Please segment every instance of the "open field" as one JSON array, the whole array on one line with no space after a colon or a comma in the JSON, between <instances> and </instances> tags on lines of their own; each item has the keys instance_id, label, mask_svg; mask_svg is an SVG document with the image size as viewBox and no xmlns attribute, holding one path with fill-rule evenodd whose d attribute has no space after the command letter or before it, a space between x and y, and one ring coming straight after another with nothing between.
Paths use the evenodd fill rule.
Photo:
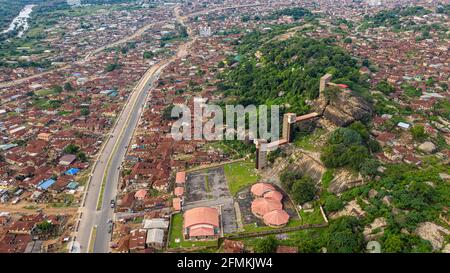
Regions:
<instances>
[{"instance_id":1,"label":"open field","mask_svg":"<svg viewBox=\"0 0 450 273\"><path fill-rule=\"evenodd\" d=\"M224 166L225 175L231 195L233 196L243 188L247 186L251 185L257 182L260 177L255 173L254 168L254 163L246 162L239 162L230 164Z\"/></svg>"}]
</instances>

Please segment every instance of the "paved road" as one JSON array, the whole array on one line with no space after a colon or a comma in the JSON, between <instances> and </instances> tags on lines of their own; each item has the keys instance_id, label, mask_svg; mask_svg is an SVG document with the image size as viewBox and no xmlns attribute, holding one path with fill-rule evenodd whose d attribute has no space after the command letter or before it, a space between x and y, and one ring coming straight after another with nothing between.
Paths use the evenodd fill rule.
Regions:
<instances>
[{"instance_id":1,"label":"paved road","mask_svg":"<svg viewBox=\"0 0 450 273\"><path fill-rule=\"evenodd\" d=\"M98 156L92 171L91 178L86 194L84 204L80 209L81 215L80 221L77 229L75 245L81 245L81 252L89 252L92 245L93 252L98 253L102 253L109 252L109 243L111 239L111 235L108 231L108 220L113 218L114 211L110 206L110 201L115 198L119 181L120 167L142 112L144 103L154 83L156 82L164 68L176 59L186 57L191 46L197 39L193 34L192 29L188 28L188 33L192 39L180 45L175 56L159 63L149 69L133 91L123 110L119 116L116 124ZM177 21L185 25L186 18L191 16L180 16L180 11L177 7L174 11ZM104 190L101 209L97 211L97 206L102 188L102 181L104 181ZM95 238L90 237L95 226L96 232ZM210 12L207 10L197 14Z\"/></svg>"},{"instance_id":2,"label":"paved road","mask_svg":"<svg viewBox=\"0 0 450 273\"><path fill-rule=\"evenodd\" d=\"M108 233L108 220L113 218L113 210L110 206L110 201L116 197L119 179L120 167L128 146L132 138L134 130L137 126L144 104L153 84L156 82L164 68L173 61L178 58L183 58L188 54L188 50L196 38L192 40L180 45L176 55L150 68L137 85L119 117L111 134L99 156L93 169L92 178L87 193L84 207L80 209L82 214L76 237L76 241L81 244L81 252L88 252L90 243L93 244L93 252L102 253L109 252L109 243L112 235ZM106 175L102 205L101 209L97 212L97 205L102 186L102 183L105 173ZM95 238L91 243L91 232L95 226L97 230Z\"/></svg>"},{"instance_id":3,"label":"paved road","mask_svg":"<svg viewBox=\"0 0 450 273\"><path fill-rule=\"evenodd\" d=\"M78 230L77 240L81 245L83 252L87 252L89 244L91 231L94 226L97 226L97 231L94 252L107 252L109 239L110 235L106 224L107 220L112 217L113 211L110 207L109 202L115 196L118 182L119 168L126 151L126 147L131 139L143 108L143 104L145 101L151 86L157 79L166 64L162 63L154 66L148 70L133 92L118 119L96 162L92 174L85 199L85 205L81 209L82 215ZM97 212L97 206L103 180L104 186L103 202L100 210ZM103 178L107 169L109 170L105 180Z\"/></svg>"}]
</instances>

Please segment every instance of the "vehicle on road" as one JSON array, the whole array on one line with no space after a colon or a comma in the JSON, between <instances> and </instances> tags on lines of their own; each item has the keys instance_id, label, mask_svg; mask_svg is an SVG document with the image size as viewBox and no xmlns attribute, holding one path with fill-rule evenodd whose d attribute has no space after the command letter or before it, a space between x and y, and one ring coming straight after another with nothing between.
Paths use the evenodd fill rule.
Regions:
<instances>
[{"instance_id":1,"label":"vehicle on road","mask_svg":"<svg viewBox=\"0 0 450 273\"><path fill-rule=\"evenodd\" d=\"M110 223L108 227L108 233L111 233L113 229L113 223Z\"/></svg>"},{"instance_id":2,"label":"vehicle on road","mask_svg":"<svg viewBox=\"0 0 450 273\"><path fill-rule=\"evenodd\" d=\"M111 208L115 208L115 201L113 198L110 202L110 204Z\"/></svg>"}]
</instances>

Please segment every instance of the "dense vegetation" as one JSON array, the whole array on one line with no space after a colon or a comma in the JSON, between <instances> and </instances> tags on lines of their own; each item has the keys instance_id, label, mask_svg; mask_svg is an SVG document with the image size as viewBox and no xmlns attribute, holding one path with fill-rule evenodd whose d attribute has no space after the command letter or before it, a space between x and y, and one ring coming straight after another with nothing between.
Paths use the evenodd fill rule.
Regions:
<instances>
[{"instance_id":1,"label":"dense vegetation","mask_svg":"<svg viewBox=\"0 0 450 273\"><path fill-rule=\"evenodd\" d=\"M400 29L401 27L402 19L406 17L413 16L420 16L425 15L431 13L431 11L419 6L413 6L415 7L398 8L390 10L383 10L373 16L365 15L365 19L369 27L378 27L383 26L387 27L389 26L395 29Z\"/></svg>"},{"instance_id":2,"label":"dense vegetation","mask_svg":"<svg viewBox=\"0 0 450 273\"><path fill-rule=\"evenodd\" d=\"M330 135L325 146L322 150L321 159L327 168L349 167L354 170L357 171L366 176L372 177L376 175L379 164L376 160L371 158L371 152L377 152L380 148L378 144L375 140L370 139L369 133L366 127L360 122L355 122L347 128L339 128Z\"/></svg>"},{"instance_id":3,"label":"dense vegetation","mask_svg":"<svg viewBox=\"0 0 450 273\"><path fill-rule=\"evenodd\" d=\"M235 103L246 104L289 105L289 111L303 113L308 111L308 107L305 103L305 99L315 99L318 95L320 77L327 73L332 73L334 77L334 82L347 84L355 91L361 94L367 94L368 87L364 77L358 71L360 65L358 60L350 56L339 47L333 45L327 40L316 40L297 36L286 41L279 41L275 38L264 43L259 47L255 46L265 39L265 35L259 32L255 32L246 36L239 47L239 55L228 59L227 63L230 68L224 76L225 80L223 84L219 85L219 89L228 95L238 97ZM256 57L254 53L260 54L261 58Z\"/></svg>"},{"instance_id":4,"label":"dense vegetation","mask_svg":"<svg viewBox=\"0 0 450 273\"><path fill-rule=\"evenodd\" d=\"M13 0L15 1L7 0L0 0L0 32L7 28L14 18L18 15L25 5L32 4L36 4L42 1L43 0Z\"/></svg>"},{"instance_id":5,"label":"dense vegetation","mask_svg":"<svg viewBox=\"0 0 450 273\"><path fill-rule=\"evenodd\" d=\"M280 174L280 180L284 189L289 192L291 196L297 204L302 204L307 202L313 200L315 196L317 191L315 183L311 177L302 174L301 172L287 168Z\"/></svg>"}]
</instances>

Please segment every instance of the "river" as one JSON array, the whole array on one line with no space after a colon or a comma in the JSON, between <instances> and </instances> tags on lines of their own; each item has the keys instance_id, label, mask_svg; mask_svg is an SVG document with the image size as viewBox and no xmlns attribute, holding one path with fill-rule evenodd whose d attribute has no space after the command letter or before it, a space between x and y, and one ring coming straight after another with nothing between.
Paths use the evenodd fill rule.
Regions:
<instances>
[{"instance_id":1,"label":"river","mask_svg":"<svg viewBox=\"0 0 450 273\"><path fill-rule=\"evenodd\" d=\"M17 37L22 37L25 32L29 27L28 20L32 11L35 6L36 5L29 4L31 5L26 5L21 11L18 16L14 18L7 29L2 31L2 33L7 33L16 29L20 29L19 33L18 33Z\"/></svg>"}]
</instances>

